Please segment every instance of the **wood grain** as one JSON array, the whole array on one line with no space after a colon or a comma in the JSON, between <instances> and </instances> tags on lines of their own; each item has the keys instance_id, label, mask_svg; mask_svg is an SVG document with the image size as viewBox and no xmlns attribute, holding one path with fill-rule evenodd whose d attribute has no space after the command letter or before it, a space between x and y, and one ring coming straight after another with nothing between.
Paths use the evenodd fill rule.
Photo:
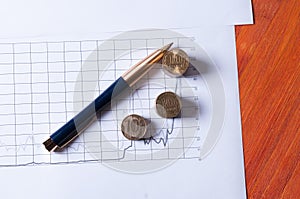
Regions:
<instances>
[{"instance_id":1,"label":"wood grain","mask_svg":"<svg viewBox=\"0 0 300 199\"><path fill-rule=\"evenodd\" d=\"M238 62L241 108L246 175L247 193L249 198L266 198L270 199L285 198L289 198L293 199L300 198L300 76L300 0L288 0L284 1L276 0L253 0L253 5L255 20L255 25L243 26L236 27L237 52Z\"/></svg>"}]
</instances>

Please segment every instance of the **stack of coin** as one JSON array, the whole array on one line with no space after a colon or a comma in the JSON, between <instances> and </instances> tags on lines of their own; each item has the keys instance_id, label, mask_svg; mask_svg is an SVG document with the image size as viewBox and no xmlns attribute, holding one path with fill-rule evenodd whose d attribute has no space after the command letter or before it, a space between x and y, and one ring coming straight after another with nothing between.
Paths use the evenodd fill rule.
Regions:
<instances>
[{"instance_id":1,"label":"stack of coin","mask_svg":"<svg viewBox=\"0 0 300 199\"><path fill-rule=\"evenodd\" d=\"M183 75L189 67L189 58L187 54L182 50L178 48L174 48L165 54L162 60L162 66L164 71L169 75L177 77ZM132 140L139 140L144 139L149 137L149 134L147 137L147 123L145 119L141 116L135 114L131 114L124 118L121 125L121 130L123 134L127 139ZM161 117L166 118L173 118L178 116L181 111L181 107L182 107L180 99L175 93L169 91L160 94L156 99L155 105L156 107L156 111Z\"/></svg>"},{"instance_id":2,"label":"stack of coin","mask_svg":"<svg viewBox=\"0 0 300 199\"><path fill-rule=\"evenodd\" d=\"M179 114L181 110L181 103L180 98L174 93L169 91L161 94L156 98L156 110L158 114L162 117L167 118L173 118L179 115Z\"/></svg>"},{"instance_id":3,"label":"stack of coin","mask_svg":"<svg viewBox=\"0 0 300 199\"><path fill-rule=\"evenodd\" d=\"M165 72L169 75L177 77L183 75L186 71L189 65L189 58L187 54L182 50L178 48L174 48L166 53L163 58L162 61L162 67Z\"/></svg>"},{"instance_id":4,"label":"stack of coin","mask_svg":"<svg viewBox=\"0 0 300 199\"><path fill-rule=\"evenodd\" d=\"M121 130L123 134L127 139L132 140L137 140L144 139L147 132L147 123L145 119L141 116L135 114L131 114L124 118L121 125Z\"/></svg>"}]
</instances>

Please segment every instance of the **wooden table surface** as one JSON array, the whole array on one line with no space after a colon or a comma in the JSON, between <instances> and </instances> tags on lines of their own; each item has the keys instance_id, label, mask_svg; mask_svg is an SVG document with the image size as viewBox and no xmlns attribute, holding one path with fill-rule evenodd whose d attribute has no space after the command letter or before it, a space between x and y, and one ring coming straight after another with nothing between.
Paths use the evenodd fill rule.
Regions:
<instances>
[{"instance_id":1,"label":"wooden table surface","mask_svg":"<svg viewBox=\"0 0 300 199\"><path fill-rule=\"evenodd\" d=\"M242 121L247 190L248 198L265 198L269 199L288 198L295 199L300 197L300 78L300 0L253 0L253 8L255 25L241 26L236 27L237 50Z\"/></svg>"}]
</instances>

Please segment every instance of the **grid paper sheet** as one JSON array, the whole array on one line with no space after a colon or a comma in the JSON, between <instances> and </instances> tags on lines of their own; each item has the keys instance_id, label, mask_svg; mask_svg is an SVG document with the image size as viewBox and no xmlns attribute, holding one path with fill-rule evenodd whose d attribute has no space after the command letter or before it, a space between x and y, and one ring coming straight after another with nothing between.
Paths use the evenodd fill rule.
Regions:
<instances>
[{"instance_id":1,"label":"grid paper sheet","mask_svg":"<svg viewBox=\"0 0 300 199\"><path fill-rule=\"evenodd\" d=\"M181 93L185 90L178 79L172 86L167 86L168 77L160 72L161 68L155 68L144 80L144 85L138 91L131 95L122 108L122 103L111 110L102 111L99 121L94 124L80 137L65 150L59 153L49 153L41 143L52 133L75 115L78 111L89 103L118 77L132 65L155 49L154 45L162 46L171 41L188 52L194 50L189 47L180 45L185 38L177 38L159 38L147 40L112 40L99 50L99 45L105 41L101 40L65 41L0 43L0 167L48 164L66 164L83 162L116 161L159 160L165 159L192 158L199 158L200 139L199 135L189 134L183 135L181 129L186 128L192 128L197 131L198 127L198 116L193 114L193 125L189 120L177 119L166 121L155 129L161 135L139 142L126 140L122 135L119 128L120 118L117 112L126 109L125 113L137 112L145 115L153 121L157 120L158 124L160 119L151 113L152 105L156 95L167 90L173 90L184 99L195 102L186 104L186 108L195 112L198 108L197 79L194 75L189 79L194 82L194 86L185 88L194 90L185 96ZM102 156L90 154L87 149L89 142L93 143L93 152ZM150 84L150 79L160 82L160 85ZM169 146L169 142L177 142L176 147ZM92 90L85 87L93 83ZM142 50L137 47L141 45L146 47ZM127 54L121 55L126 50ZM84 67L92 65L93 67ZM94 149L99 147L98 151Z\"/></svg>"}]
</instances>

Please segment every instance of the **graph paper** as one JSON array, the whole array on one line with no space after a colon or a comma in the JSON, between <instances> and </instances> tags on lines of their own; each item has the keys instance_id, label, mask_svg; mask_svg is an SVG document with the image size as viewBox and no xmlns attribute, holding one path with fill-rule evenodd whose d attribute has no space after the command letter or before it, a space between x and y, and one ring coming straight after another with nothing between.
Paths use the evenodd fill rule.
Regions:
<instances>
[{"instance_id":1,"label":"graph paper","mask_svg":"<svg viewBox=\"0 0 300 199\"><path fill-rule=\"evenodd\" d=\"M45 139L89 103L104 90L132 65L159 47L171 42L192 56L196 48L187 45L193 38L177 36L167 36L160 38L117 38L109 40L53 41L2 43L0 45L0 161L0 167L52 164L70 164L90 162L113 163L117 162L144 161L174 161L178 159L199 159L200 153L200 147L203 142L201 131L205 131L205 127L200 127L201 119L205 120L208 116L200 117L200 105L206 101L200 102L199 98L209 99L209 93L198 71L191 66L185 76L177 78L167 76L158 65L153 68L147 76L140 81L133 92L115 102L105 110L100 113L98 120L90 127L64 151L57 153L49 153L42 144ZM151 122L150 128L153 135L148 139L140 141L130 141L123 136L120 129L120 123L125 116L132 113L141 114ZM181 99L183 104L181 116L173 119L163 119L158 116L154 109L155 98L164 91L174 91ZM203 107L202 112L209 112L209 104L207 110ZM190 55L191 60L196 59Z\"/></svg>"}]
</instances>

